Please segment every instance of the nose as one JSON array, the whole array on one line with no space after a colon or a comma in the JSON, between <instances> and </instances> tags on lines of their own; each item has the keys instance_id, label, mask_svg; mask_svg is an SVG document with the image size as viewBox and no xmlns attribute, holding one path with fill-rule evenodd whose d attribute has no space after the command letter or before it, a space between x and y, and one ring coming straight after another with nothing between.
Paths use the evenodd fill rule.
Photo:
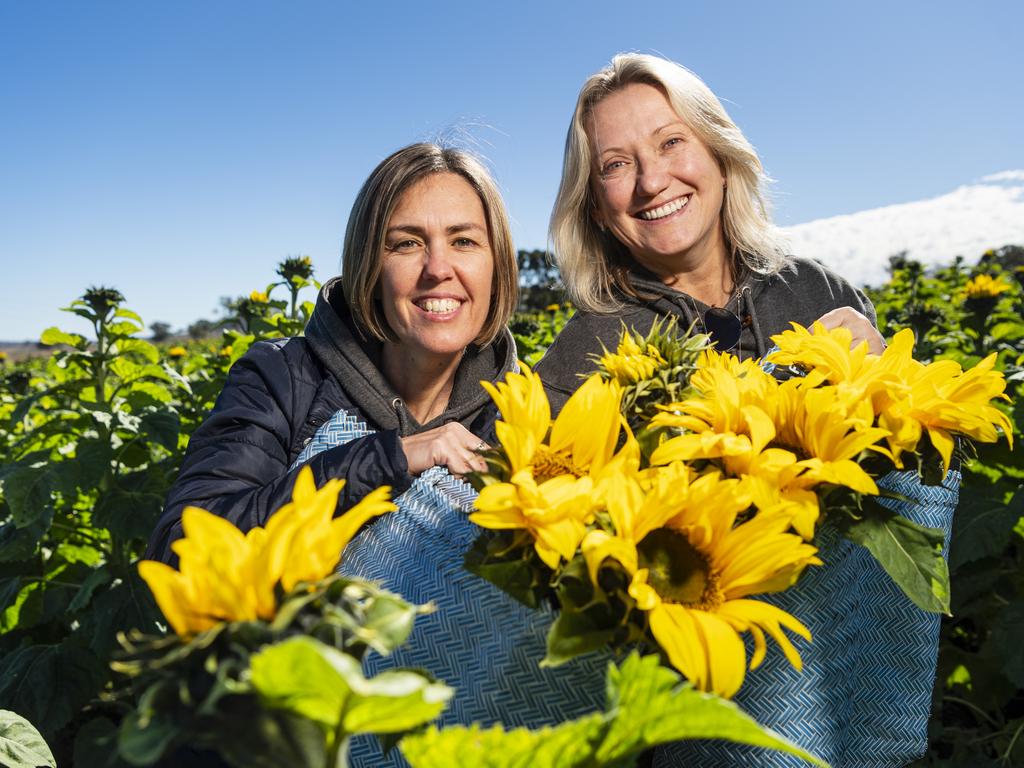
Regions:
<instances>
[{"instance_id":1,"label":"nose","mask_svg":"<svg viewBox=\"0 0 1024 768\"><path fill-rule=\"evenodd\" d=\"M429 244L424 253L423 276L432 281L440 282L449 279L453 276L453 255L446 242L436 242Z\"/></svg>"},{"instance_id":2,"label":"nose","mask_svg":"<svg viewBox=\"0 0 1024 768\"><path fill-rule=\"evenodd\" d=\"M639 194L645 197L654 197L664 190L670 183L670 175L668 171L668 160L653 154L640 161L636 178L636 189Z\"/></svg>"}]
</instances>

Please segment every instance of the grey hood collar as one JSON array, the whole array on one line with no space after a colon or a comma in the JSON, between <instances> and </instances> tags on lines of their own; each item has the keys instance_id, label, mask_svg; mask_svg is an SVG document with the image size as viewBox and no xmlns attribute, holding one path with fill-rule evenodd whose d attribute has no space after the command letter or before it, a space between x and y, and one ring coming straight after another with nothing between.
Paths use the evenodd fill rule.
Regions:
<instances>
[{"instance_id":1,"label":"grey hood collar","mask_svg":"<svg viewBox=\"0 0 1024 768\"><path fill-rule=\"evenodd\" d=\"M481 380L494 381L517 368L515 341L506 328L493 343L481 348L471 345L466 351L458 368L447 408L440 416L423 425L417 423L380 369L382 343L361 331L353 320L341 289L340 278L335 277L323 285L304 333L314 352L326 368L338 381L356 406L374 423L382 429L398 429L403 436L454 421L471 420L491 399L480 384Z\"/></svg>"},{"instance_id":2,"label":"grey hood collar","mask_svg":"<svg viewBox=\"0 0 1024 768\"><path fill-rule=\"evenodd\" d=\"M630 281L639 294L655 297L653 301L645 301L663 315L681 317L680 326L684 329L696 325L700 327L699 316L708 306L690 295L666 285L654 274L635 264L629 275ZM747 269L740 276L735 300L737 304L734 310L753 335L758 358L767 354L767 342L758 319L755 301L774 276L755 273ZM632 304L638 302L635 298L623 295L620 299Z\"/></svg>"}]
</instances>

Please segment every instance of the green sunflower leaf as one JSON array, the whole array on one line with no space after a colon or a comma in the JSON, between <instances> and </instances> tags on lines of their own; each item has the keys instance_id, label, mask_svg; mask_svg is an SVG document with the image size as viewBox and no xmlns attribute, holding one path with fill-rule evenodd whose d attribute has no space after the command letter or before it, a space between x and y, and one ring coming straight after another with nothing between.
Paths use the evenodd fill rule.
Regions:
<instances>
[{"instance_id":1,"label":"green sunflower leaf","mask_svg":"<svg viewBox=\"0 0 1024 768\"><path fill-rule=\"evenodd\" d=\"M425 732L405 737L400 744L402 753L414 768L616 768L633 764L643 751L662 744L685 739L712 738L783 751L817 766L826 766L823 761L760 725L733 704L714 695L701 693L681 681L678 673L660 665L658 657L632 653L620 667L609 666L607 713L595 713L552 727L530 730L521 728L505 731L500 725L485 729L477 725L439 729L432 727Z\"/></svg>"},{"instance_id":2,"label":"green sunflower leaf","mask_svg":"<svg viewBox=\"0 0 1024 768\"><path fill-rule=\"evenodd\" d=\"M941 530L920 525L886 509L869 498L863 510L864 517L845 526L844 534L850 540L867 548L894 581L914 604L927 612L950 614L950 584L948 567L942 553L944 535Z\"/></svg>"},{"instance_id":3,"label":"green sunflower leaf","mask_svg":"<svg viewBox=\"0 0 1024 768\"><path fill-rule=\"evenodd\" d=\"M55 768L56 762L46 742L28 720L13 712L6 710L0 710L0 764L8 768L39 768L43 766Z\"/></svg>"},{"instance_id":4,"label":"green sunflower leaf","mask_svg":"<svg viewBox=\"0 0 1024 768\"><path fill-rule=\"evenodd\" d=\"M353 657L308 637L299 636L269 647L251 658L251 682L268 706L285 710L319 723L327 732L362 733L390 733L414 728L432 720L442 711L452 693L451 689L416 672L398 670L384 672L368 680L362 674L359 661Z\"/></svg>"}]
</instances>

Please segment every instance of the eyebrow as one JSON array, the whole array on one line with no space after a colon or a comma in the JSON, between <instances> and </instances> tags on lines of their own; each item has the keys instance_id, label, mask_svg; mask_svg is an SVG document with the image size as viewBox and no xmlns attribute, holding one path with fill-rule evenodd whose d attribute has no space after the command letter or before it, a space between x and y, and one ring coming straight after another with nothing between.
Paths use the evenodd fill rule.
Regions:
<instances>
[{"instance_id":1,"label":"eyebrow","mask_svg":"<svg viewBox=\"0 0 1024 768\"><path fill-rule=\"evenodd\" d=\"M389 227L386 231L387 236L396 233L406 233L413 234L420 237L426 237L427 233L425 229L419 226L411 224L397 224L399 225ZM468 231L473 231L486 232L485 228L478 224L470 222L454 224L446 228L446 234L450 235Z\"/></svg>"},{"instance_id":2,"label":"eyebrow","mask_svg":"<svg viewBox=\"0 0 1024 768\"><path fill-rule=\"evenodd\" d=\"M653 130L650 134L650 136L657 136L665 132L678 126L689 127L680 119L667 123ZM621 148L613 146L600 151L597 153L597 157L602 157L606 154L621 151Z\"/></svg>"}]
</instances>

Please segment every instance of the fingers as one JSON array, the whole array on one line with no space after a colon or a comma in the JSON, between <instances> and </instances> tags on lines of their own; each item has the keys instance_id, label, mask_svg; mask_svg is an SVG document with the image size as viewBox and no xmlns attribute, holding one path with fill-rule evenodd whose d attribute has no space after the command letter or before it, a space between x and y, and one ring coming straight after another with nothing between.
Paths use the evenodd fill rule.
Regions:
<instances>
[{"instance_id":1,"label":"fingers","mask_svg":"<svg viewBox=\"0 0 1024 768\"><path fill-rule=\"evenodd\" d=\"M401 440L403 450L406 456L410 474L417 475L434 466L446 466L452 474L463 475L471 471L486 471L487 465L480 453L489 448L488 444L472 433L461 424L453 422L428 431L406 437Z\"/></svg>"},{"instance_id":2,"label":"fingers","mask_svg":"<svg viewBox=\"0 0 1024 768\"><path fill-rule=\"evenodd\" d=\"M882 336L866 316L849 306L845 306L832 310L819 318L818 321L828 330L833 330L837 328L847 328L852 334L851 349L856 347L863 342L868 343L868 351L873 354L881 354L886 346Z\"/></svg>"}]
</instances>

